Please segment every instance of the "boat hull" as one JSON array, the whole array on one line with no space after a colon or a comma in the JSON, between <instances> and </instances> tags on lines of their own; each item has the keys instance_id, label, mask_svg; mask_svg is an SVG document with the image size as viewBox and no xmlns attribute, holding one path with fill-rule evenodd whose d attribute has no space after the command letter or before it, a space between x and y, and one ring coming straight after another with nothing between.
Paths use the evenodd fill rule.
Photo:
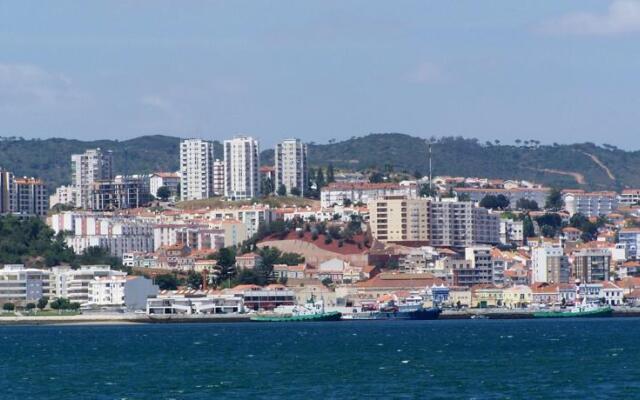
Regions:
<instances>
[{"instance_id":1,"label":"boat hull","mask_svg":"<svg viewBox=\"0 0 640 400\"><path fill-rule=\"evenodd\" d=\"M256 322L312 322L333 321L337 321L341 320L342 313L338 312L327 312L325 313L303 315L280 316L276 315L260 315L252 316L249 320Z\"/></svg>"},{"instance_id":2,"label":"boat hull","mask_svg":"<svg viewBox=\"0 0 640 400\"><path fill-rule=\"evenodd\" d=\"M534 318L577 318L600 317L611 317L613 310L609 307L603 307L594 310L576 311L577 312L567 311L562 312L556 311L551 311L537 312L533 314Z\"/></svg>"},{"instance_id":3,"label":"boat hull","mask_svg":"<svg viewBox=\"0 0 640 400\"><path fill-rule=\"evenodd\" d=\"M355 314L349 319L356 320L437 320L442 310L438 308L426 308L412 311L381 311L366 313Z\"/></svg>"}]
</instances>

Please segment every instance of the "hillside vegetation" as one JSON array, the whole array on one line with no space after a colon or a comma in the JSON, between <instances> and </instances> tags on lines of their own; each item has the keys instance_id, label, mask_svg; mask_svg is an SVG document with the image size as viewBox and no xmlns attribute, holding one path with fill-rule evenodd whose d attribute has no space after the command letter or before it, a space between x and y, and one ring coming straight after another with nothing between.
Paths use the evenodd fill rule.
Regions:
<instances>
[{"instance_id":1,"label":"hillside vegetation","mask_svg":"<svg viewBox=\"0 0 640 400\"><path fill-rule=\"evenodd\" d=\"M433 165L434 175L482 176L491 178L526 179L550 185L566 187L582 187L588 189L620 189L626 187L640 187L640 151L624 151L611 146L597 146L591 143L567 145L540 145L536 142L526 142L522 145L502 145L497 142L485 143L472 139L447 137L432 139ZM121 141L112 140L86 141L62 139L30 140L11 138L5 138L0 141L0 166L20 175L38 176L46 180L50 188L70 182L70 155L91 148L98 147L114 151L115 172L119 174L146 173L157 171L173 171L178 169L178 156L179 138L156 135ZM396 133L382 133L358 137L328 144L309 144L310 164L314 166L333 164L337 168L360 170L375 168L380 169L391 166L394 170L426 174L428 169L427 148L424 139ZM268 165L273 163L273 149L264 149L261 162ZM216 141L215 150L217 159L222 157L222 146Z\"/></svg>"}]
</instances>

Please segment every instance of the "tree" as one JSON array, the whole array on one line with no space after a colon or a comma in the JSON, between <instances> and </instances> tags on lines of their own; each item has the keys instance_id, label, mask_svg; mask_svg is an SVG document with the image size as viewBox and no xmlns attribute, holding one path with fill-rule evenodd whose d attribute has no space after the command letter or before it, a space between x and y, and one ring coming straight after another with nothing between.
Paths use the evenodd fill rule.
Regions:
<instances>
[{"instance_id":1,"label":"tree","mask_svg":"<svg viewBox=\"0 0 640 400\"><path fill-rule=\"evenodd\" d=\"M232 248L226 247L219 250L216 257L217 261L215 269L213 275L214 280L218 285L226 280L229 280L236 275L236 251Z\"/></svg>"},{"instance_id":2,"label":"tree","mask_svg":"<svg viewBox=\"0 0 640 400\"><path fill-rule=\"evenodd\" d=\"M69 299L65 298L59 298L50 303L51 308L55 310L75 310L79 309L80 305L79 303L75 302L71 302Z\"/></svg>"},{"instance_id":3,"label":"tree","mask_svg":"<svg viewBox=\"0 0 640 400\"><path fill-rule=\"evenodd\" d=\"M318 190L319 190L323 187L327 185L326 184L323 171L321 167L319 167L316 176L316 185Z\"/></svg>"},{"instance_id":4,"label":"tree","mask_svg":"<svg viewBox=\"0 0 640 400\"><path fill-rule=\"evenodd\" d=\"M509 205L509 200L503 195L501 194L497 196L491 195L487 195L481 200L479 205L484 208L491 209L506 209Z\"/></svg>"},{"instance_id":5,"label":"tree","mask_svg":"<svg viewBox=\"0 0 640 400\"><path fill-rule=\"evenodd\" d=\"M550 191L545 203L545 208L553 211L557 211L561 210L564 206L564 202L561 191L553 187Z\"/></svg>"},{"instance_id":6,"label":"tree","mask_svg":"<svg viewBox=\"0 0 640 400\"><path fill-rule=\"evenodd\" d=\"M168 201L169 197L171 196L171 192L169 188L166 186L162 186L158 188L156 195L156 197L162 200L163 201Z\"/></svg>"},{"instance_id":7,"label":"tree","mask_svg":"<svg viewBox=\"0 0 640 400\"><path fill-rule=\"evenodd\" d=\"M533 237L535 236L535 231L533 222L530 216L527 214L523 219L523 234L524 238Z\"/></svg>"},{"instance_id":8,"label":"tree","mask_svg":"<svg viewBox=\"0 0 640 400\"><path fill-rule=\"evenodd\" d=\"M520 198L516 203L516 209L525 210L536 211L540 208L535 200L531 200L524 198Z\"/></svg>"},{"instance_id":9,"label":"tree","mask_svg":"<svg viewBox=\"0 0 640 400\"><path fill-rule=\"evenodd\" d=\"M435 188L428 184L424 184L420 186L420 196L423 197L433 197L437 194L437 190Z\"/></svg>"},{"instance_id":10,"label":"tree","mask_svg":"<svg viewBox=\"0 0 640 400\"><path fill-rule=\"evenodd\" d=\"M541 226L546 225L550 226L556 229L560 228L562 225L562 219L559 214L553 213L545 213L545 214L536 218L536 222Z\"/></svg>"},{"instance_id":11,"label":"tree","mask_svg":"<svg viewBox=\"0 0 640 400\"><path fill-rule=\"evenodd\" d=\"M343 201L343 206L348 207L350 207L352 204L352 200L348 198L345 198Z\"/></svg>"},{"instance_id":12,"label":"tree","mask_svg":"<svg viewBox=\"0 0 640 400\"><path fill-rule=\"evenodd\" d=\"M297 187L293 187L290 192L292 196L300 196L301 194L301 192L299 188Z\"/></svg>"},{"instance_id":13,"label":"tree","mask_svg":"<svg viewBox=\"0 0 640 400\"><path fill-rule=\"evenodd\" d=\"M36 308L36 304L34 303L27 303L25 308L26 308L27 311L31 311L35 309Z\"/></svg>"},{"instance_id":14,"label":"tree","mask_svg":"<svg viewBox=\"0 0 640 400\"><path fill-rule=\"evenodd\" d=\"M3 310L8 311L14 311L15 309L15 304L11 303L4 303L3 306Z\"/></svg>"},{"instance_id":15,"label":"tree","mask_svg":"<svg viewBox=\"0 0 640 400\"><path fill-rule=\"evenodd\" d=\"M40 298L37 303L37 307L41 310L43 310L47 305L49 301L49 298L46 296L44 296Z\"/></svg>"},{"instance_id":16,"label":"tree","mask_svg":"<svg viewBox=\"0 0 640 400\"><path fill-rule=\"evenodd\" d=\"M267 177L263 179L262 184L262 190L264 195L269 195L273 193L275 189L273 180L269 177Z\"/></svg>"},{"instance_id":17,"label":"tree","mask_svg":"<svg viewBox=\"0 0 640 400\"><path fill-rule=\"evenodd\" d=\"M327 168L327 181L328 183L332 183L335 182L335 177L333 164L331 163L330 162Z\"/></svg>"},{"instance_id":18,"label":"tree","mask_svg":"<svg viewBox=\"0 0 640 400\"><path fill-rule=\"evenodd\" d=\"M166 274L160 274L155 277L155 282L158 286L160 290L176 290L180 282L174 274L168 273ZM51 307L53 308L53 304Z\"/></svg>"},{"instance_id":19,"label":"tree","mask_svg":"<svg viewBox=\"0 0 640 400\"><path fill-rule=\"evenodd\" d=\"M280 184L278 187L277 191L277 195L280 196L286 196L287 192L286 188L284 184Z\"/></svg>"},{"instance_id":20,"label":"tree","mask_svg":"<svg viewBox=\"0 0 640 400\"><path fill-rule=\"evenodd\" d=\"M189 271L188 273L186 283L187 281L187 286L193 289L199 289L202 287L203 281L201 274L198 273L194 271Z\"/></svg>"},{"instance_id":21,"label":"tree","mask_svg":"<svg viewBox=\"0 0 640 400\"><path fill-rule=\"evenodd\" d=\"M377 171L371 174L369 179L370 183L382 183L384 180L384 175L381 173Z\"/></svg>"}]
</instances>

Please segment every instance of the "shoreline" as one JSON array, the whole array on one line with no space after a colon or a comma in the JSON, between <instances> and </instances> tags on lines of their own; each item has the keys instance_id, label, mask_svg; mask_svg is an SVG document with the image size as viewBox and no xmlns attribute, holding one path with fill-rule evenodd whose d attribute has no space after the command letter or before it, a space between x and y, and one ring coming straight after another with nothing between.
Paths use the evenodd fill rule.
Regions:
<instances>
[{"instance_id":1,"label":"shoreline","mask_svg":"<svg viewBox=\"0 0 640 400\"><path fill-rule=\"evenodd\" d=\"M250 322L251 314L187 315L158 315L154 316L125 314L84 314L86 315L62 316L6 316L0 317L0 326L27 325L37 326L42 325L82 325L86 326L99 325L127 325L150 324L180 324L203 323L227 323ZM533 319L534 310L511 310L489 309L468 309L463 311L451 310L445 310L438 319L443 320L465 320L477 315L487 317L484 319ZM640 308L614 310L612 318L619 318L640 317Z\"/></svg>"}]
</instances>

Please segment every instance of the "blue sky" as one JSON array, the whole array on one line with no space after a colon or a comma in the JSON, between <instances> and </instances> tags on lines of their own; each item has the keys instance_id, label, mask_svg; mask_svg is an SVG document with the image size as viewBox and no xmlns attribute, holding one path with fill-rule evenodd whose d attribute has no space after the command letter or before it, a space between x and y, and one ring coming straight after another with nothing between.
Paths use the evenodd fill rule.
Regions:
<instances>
[{"instance_id":1,"label":"blue sky","mask_svg":"<svg viewBox=\"0 0 640 400\"><path fill-rule=\"evenodd\" d=\"M614 144L627 149L638 149L640 98L640 0L597 1L394 1L137 1L22 1L0 2L0 136L126 139L150 133L221 139L243 132L258 137L266 148L282 138L297 137L318 143L376 132L400 132L423 137L457 135L512 143L516 138L564 143L588 141Z\"/></svg>"}]
</instances>

